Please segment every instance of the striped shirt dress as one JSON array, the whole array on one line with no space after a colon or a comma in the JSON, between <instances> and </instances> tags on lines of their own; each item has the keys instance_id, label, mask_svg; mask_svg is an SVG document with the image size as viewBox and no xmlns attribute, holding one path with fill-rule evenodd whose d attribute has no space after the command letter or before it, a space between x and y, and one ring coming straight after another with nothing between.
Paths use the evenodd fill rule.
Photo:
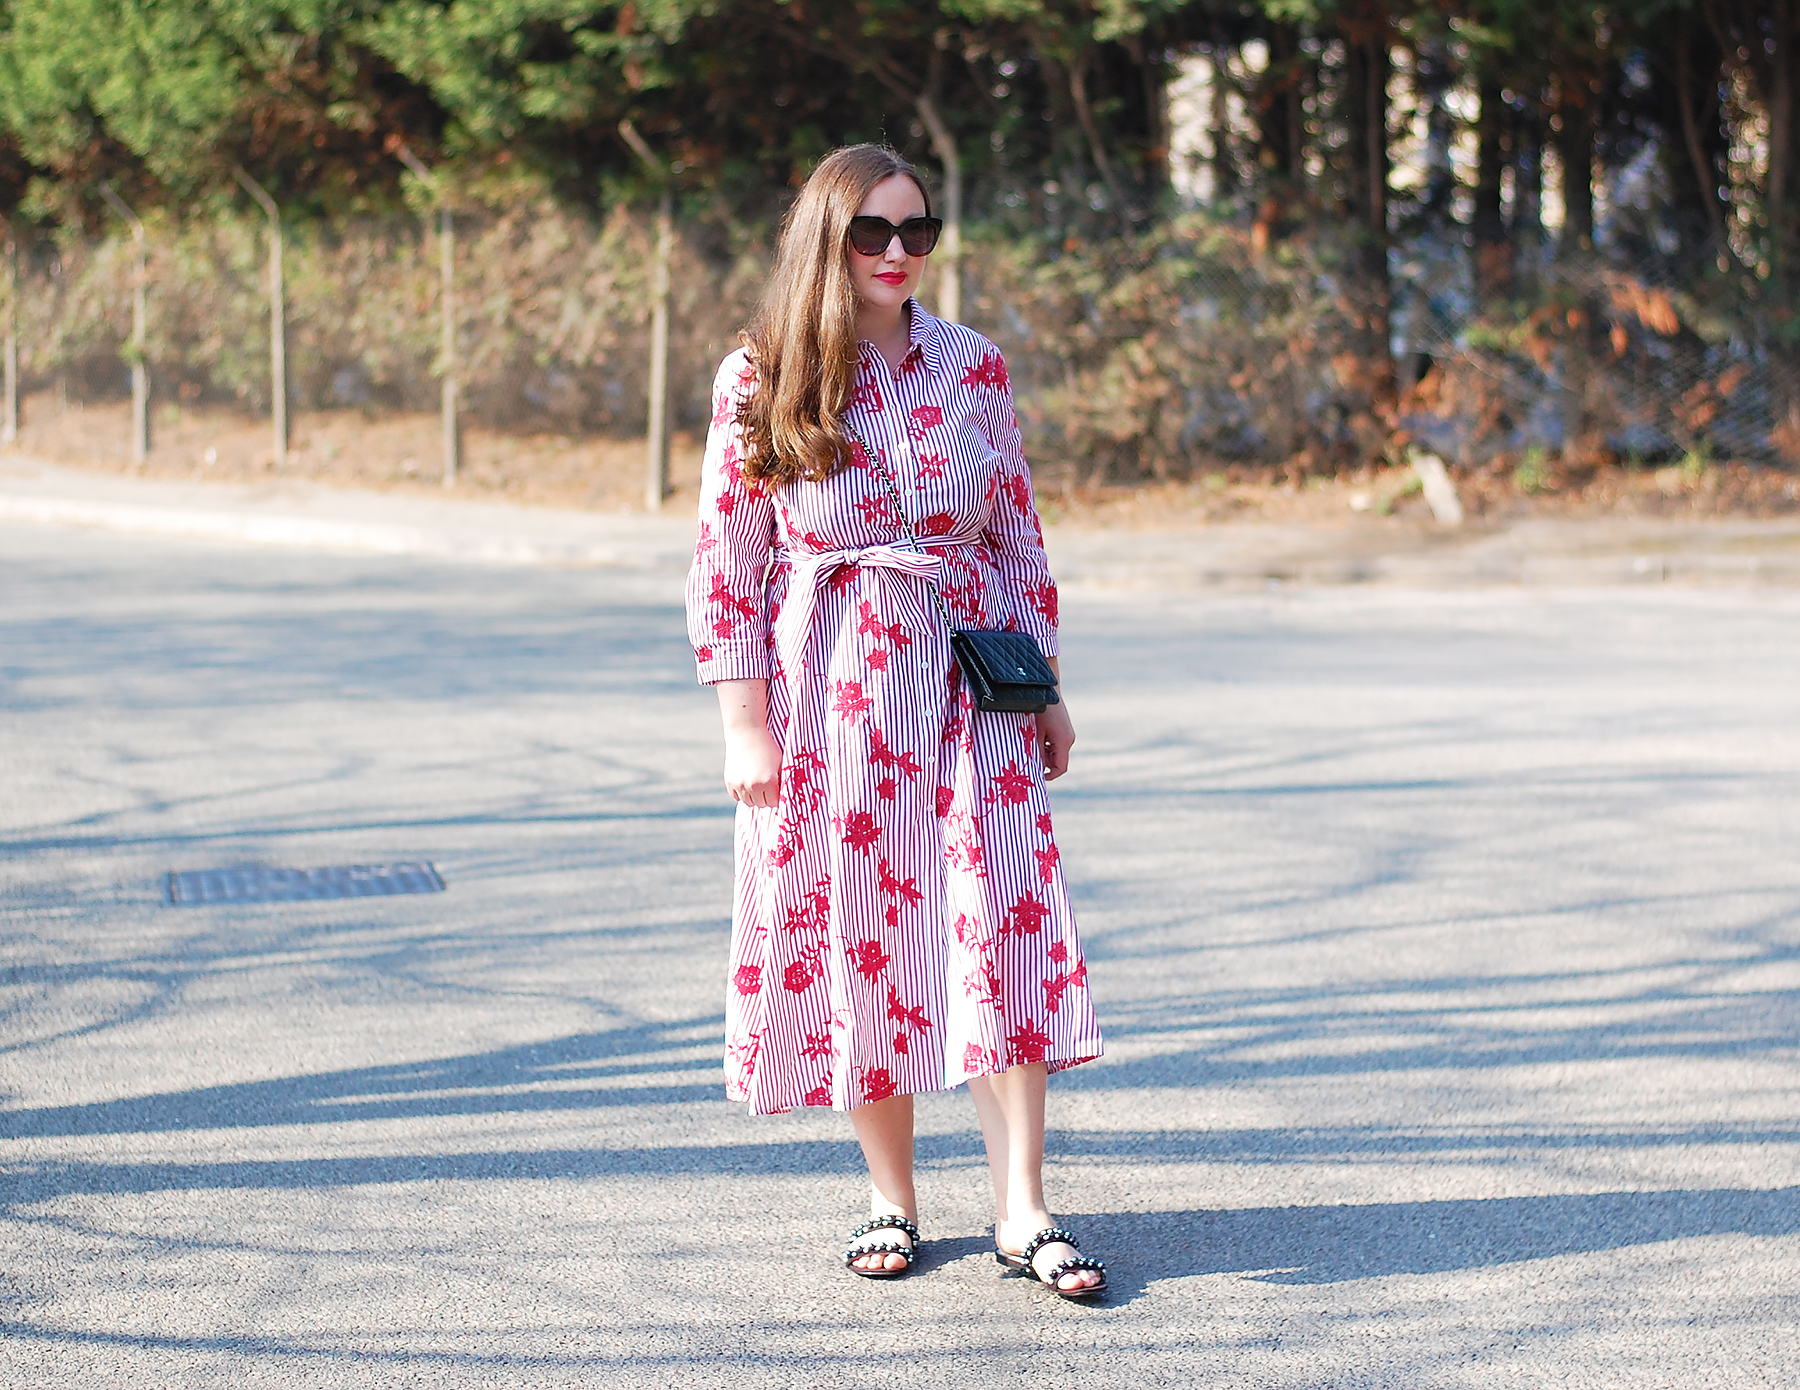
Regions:
<instances>
[{"instance_id":1,"label":"striped shirt dress","mask_svg":"<svg viewBox=\"0 0 1800 1390\"><path fill-rule=\"evenodd\" d=\"M777 806L737 809L725 1066L728 1096L766 1114L806 1105L846 1109L891 1096L943 1089L1029 1061L1059 1070L1100 1056L1101 1040L1058 854L1033 716L976 711L929 591L935 581L958 626L1023 629L1055 655L1057 610L1005 364L995 345L966 327L937 319L912 303L910 349L897 372L865 341L848 425L890 468L926 554L911 551L882 480L859 450L826 481L757 486L744 479L737 413L755 378L742 349L725 359L715 381L687 609L700 682L767 678L770 731L784 753Z\"/></svg>"}]
</instances>

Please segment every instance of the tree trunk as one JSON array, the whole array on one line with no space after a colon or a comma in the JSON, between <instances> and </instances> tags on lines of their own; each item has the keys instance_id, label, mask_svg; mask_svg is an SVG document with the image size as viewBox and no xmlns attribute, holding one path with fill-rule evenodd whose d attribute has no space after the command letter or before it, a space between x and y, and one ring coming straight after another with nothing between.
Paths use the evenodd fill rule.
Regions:
<instances>
[{"instance_id":1,"label":"tree trunk","mask_svg":"<svg viewBox=\"0 0 1800 1390\"><path fill-rule=\"evenodd\" d=\"M1221 45L1214 45L1207 51L1212 73L1209 88L1209 121L1212 137L1213 201L1217 204L1228 204L1236 195L1239 186L1238 167L1233 151L1230 131L1229 80L1228 66L1230 51Z\"/></svg>"},{"instance_id":2,"label":"tree trunk","mask_svg":"<svg viewBox=\"0 0 1800 1390\"><path fill-rule=\"evenodd\" d=\"M1593 158L1597 125L1597 94L1591 90L1586 66L1572 66L1564 71L1559 82L1558 111L1561 123L1555 139L1561 165L1564 214L1559 250L1563 256L1593 249L1594 232Z\"/></svg>"},{"instance_id":3,"label":"tree trunk","mask_svg":"<svg viewBox=\"0 0 1800 1390\"><path fill-rule=\"evenodd\" d=\"M1426 181L1420 198L1423 215L1436 234L1445 235L1454 222L1454 200L1457 187L1452 150L1456 135L1456 118L1447 99L1456 81L1451 54L1441 38L1429 34L1415 41L1416 60L1414 79L1417 92L1427 103Z\"/></svg>"},{"instance_id":4,"label":"tree trunk","mask_svg":"<svg viewBox=\"0 0 1800 1390\"><path fill-rule=\"evenodd\" d=\"M1291 25L1277 23L1271 26L1268 36L1270 60L1253 96L1258 125L1258 161L1265 179L1285 191L1297 177L1300 167L1296 154L1301 131L1295 128L1297 86L1298 34Z\"/></svg>"},{"instance_id":5,"label":"tree trunk","mask_svg":"<svg viewBox=\"0 0 1800 1390\"><path fill-rule=\"evenodd\" d=\"M1526 248L1534 262L1543 244L1544 232L1542 216L1543 162L1544 146L1542 113L1537 108L1529 106L1514 119L1512 160L1515 176L1515 199L1509 234L1515 248Z\"/></svg>"},{"instance_id":6,"label":"tree trunk","mask_svg":"<svg viewBox=\"0 0 1800 1390\"><path fill-rule=\"evenodd\" d=\"M1153 206L1170 186L1171 129L1165 64L1158 52L1147 49L1141 35L1131 35L1121 41L1122 47L1140 72L1148 144L1143 161L1143 182L1149 201Z\"/></svg>"},{"instance_id":7,"label":"tree trunk","mask_svg":"<svg viewBox=\"0 0 1800 1390\"><path fill-rule=\"evenodd\" d=\"M1698 7L1734 74L1748 79L1768 118L1767 177L1762 190L1762 212L1768 235L1771 269L1778 277L1789 278L1800 264L1800 106L1794 98L1796 31L1800 26L1800 5L1794 0L1715 0Z\"/></svg>"},{"instance_id":8,"label":"tree trunk","mask_svg":"<svg viewBox=\"0 0 1800 1390\"><path fill-rule=\"evenodd\" d=\"M1388 180L1390 164L1386 130L1387 84L1390 72L1386 10L1373 6L1360 9L1343 26L1346 54L1342 112L1346 128L1344 171L1350 216L1359 233L1357 262L1361 281L1362 353L1373 375L1372 392L1378 399L1391 396L1394 376L1390 338L1390 300L1387 255Z\"/></svg>"},{"instance_id":9,"label":"tree trunk","mask_svg":"<svg viewBox=\"0 0 1800 1390\"><path fill-rule=\"evenodd\" d=\"M1089 53L1084 51L1068 66L1068 81L1069 93L1080 125L1086 137L1097 169L1108 190L1114 212L1123 229L1129 230L1132 217L1093 115L1086 87L1086 71Z\"/></svg>"},{"instance_id":10,"label":"tree trunk","mask_svg":"<svg viewBox=\"0 0 1800 1390\"><path fill-rule=\"evenodd\" d=\"M1768 0L1774 52L1770 56L1768 92L1769 139L1768 150L1769 169L1765 212L1769 223L1772 270L1779 284L1795 272L1794 259L1800 248L1800 156L1800 133L1795 130L1794 80L1796 9L1795 0Z\"/></svg>"},{"instance_id":11,"label":"tree trunk","mask_svg":"<svg viewBox=\"0 0 1800 1390\"><path fill-rule=\"evenodd\" d=\"M1720 193L1719 168L1713 150L1718 144L1717 95L1696 90L1692 49L1700 41L1700 30L1692 28L1675 42L1674 100L1678 108L1683 140L1698 196L1694 207L1706 230L1708 258L1717 260L1723 270L1728 263L1729 247ZM1713 139L1705 139L1706 122L1712 126ZM1716 62L1711 71L1715 90L1718 76ZM1687 199L1676 197L1677 206L1686 205ZM1676 188L1685 186L1686 180L1676 181Z\"/></svg>"},{"instance_id":12,"label":"tree trunk","mask_svg":"<svg viewBox=\"0 0 1800 1390\"><path fill-rule=\"evenodd\" d=\"M929 92L920 92L916 98L916 107L943 170L944 182L943 214L944 230L937 252L937 316L953 322L961 322L960 267L962 210L962 170L959 151L953 135Z\"/></svg>"},{"instance_id":13,"label":"tree trunk","mask_svg":"<svg viewBox=\"0 0 1800 1390\"><path fill-rule=\"evenodd\" d=\"M1498 298L1510 292L1513 278L1512 248L1504 221L1502 199L1502 174L1505 166L1507 137L1511 124L1498 77L1485 72L1478 83L1477 174L1471 227L1478 291L1483 298Z\"/></svg>"},{"instance_id":14,"label":"tree trunk","mask_svg":"<svg viewBox=\"0 0 1800 1390\"><path fill-rule=\"evenodd\" d=\"M1390 73L1386 15L1365 13L1356 23L1345 26L1346 54L1343 118L1346 126L1345 169L1349 210L1354 221L1362 228L1371 247L1380 246L1385 257L1390 163L1386 132L1387 84Z\"/></svg>"}]
</instances>

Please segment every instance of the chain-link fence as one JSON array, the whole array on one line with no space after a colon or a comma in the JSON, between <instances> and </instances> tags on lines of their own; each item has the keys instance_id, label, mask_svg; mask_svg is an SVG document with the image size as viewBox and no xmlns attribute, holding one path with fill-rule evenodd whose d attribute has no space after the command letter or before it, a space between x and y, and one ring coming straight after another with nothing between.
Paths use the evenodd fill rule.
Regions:
<instances>
[{"instance_id":1,"label":"chain-link fence","mask_svg":"<svg viewBox=\"0 0 1800 1390\"><path fill-rule=\"evenodd\" d=\"M1364 465L1416 441L1464 468L1740 460L1757 466L1800 466L1800 354L1761 329L1752 303L1691 293L1598 255L1574 263L1520 256L1520 277L1497 307L1474 294L1470 252L1454 237L1417 239L1390 254L1390 296L1384 300L1346 236L1325 222L1269 246L1244 227L1191 212L1136 238L1049 246L973 231L964 264L965 316L1007 350L1035 461L1074 482L1180 477L1223 467L1317 473ZM503 430L632 434L644 429L652 231L649 216L622 209L601 223L548 204L461 215L456 276L460 399L472 419ZM436 403L438 270L431 228L404 219L295 230L286 255L290 394L298 411L427 411ZM148 358L159 403L268 409L267 300L261 224L225 219L150 225ZM65 240L30 248L20 268L19 335L25 387L93 401L125 392L132 260L121 240ZM767 236L691 222L677 239L673 263L672 407L677 426L704 427L711 371L751 309L766 261Z\"/></svg>"},{"instance_id":2,"label":"chain-link fence","mask_svg":"<svg viewBox=\"0 0 1800 1390\"><path fill-rule=\"evenodd\" d=\"M622 209L600 224L547 203L500 212L468 211L456 223L457 378L464 408L474 420L506 430L641 433L644 425L653 234L649 217ZM440 280L434 225L396 218L289 229L284 257L289 397L299 411L359 410L369 413L434 409L438 397ZM269 305L262 222L223 219L184 225L149 223L150 309L146 351L160 403L269 409ZM125 242L68 238L31 247L20 265L19 339L25 391L55 390L70 400L102 401L120 394L134 270ZM727 349L755 294L762 259L736 256L715 237L679 238L672 262L674 414L704 421L713 360Z\"/></svg>"},{"instance_id":3,"label":"chain-link fence","mask_svg":"<svg viewBox=\"0 0 1800 1390\"><path fill-rule=\"evenodd\" d=\"M1733 460L1755 465L1800 466L1800 343L1783 340L1766 311L1768 292L1755 284L1702 276L1686 286L1675 281L1667 264L1598 254L1558 260L1532 249L1519 256L1512 296L1485 310L1473 289L1473 257L1455 241L1425 242L1394 258L1394 342L1403 385L1416 380L1418 388L1402 396L1402 426L1424 443L1468 467L1505 459L1587 464L1608 460L1630 465Z\"/></svg>"},{"instance_id":4,"label":"chain-link fence","mask_svg":"<svg viewBox=\"0 0 1800 1390\"><path fill-rule=\"evenodd\" d=\"M1728 285L1688 293L1645 270L1595 254L1568 260L1520 254L1509 292L1482 301L1474 291L1472 253L1454 237L1416 240L1390 253L1388 292L1370 284L1352 239L1325 224L1274 246L1261 246L1251 230L1193 215L1173 220L1136 243L978 256L978 316L1008 347L1041 453L1088 477L1182 476L1210 466L1281 467L1292 473L1338 472L1420 444L1464 468L1579 469L1691 460L1800 467L1800 346L1776 339L1749 304L1732 305Z\"/></svg>"}]
</instances>

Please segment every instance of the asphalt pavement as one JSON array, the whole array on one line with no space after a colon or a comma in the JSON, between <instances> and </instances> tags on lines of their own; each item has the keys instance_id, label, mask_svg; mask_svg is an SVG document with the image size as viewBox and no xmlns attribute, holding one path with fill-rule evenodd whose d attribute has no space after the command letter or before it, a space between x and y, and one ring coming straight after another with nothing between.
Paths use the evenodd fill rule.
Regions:
<instances>
[{"instance_id":1,"label":"asphalt pavement","mask_svg":"<svg viewBox=\"0 0 1800 1390\"><path fill-rule=\"evenodd\" d=\"M864 1200L857 1156L842 1116L749 1117L723 1100L719 1062L731 828L709 695L695 687L680 625L678 544L637 542L630 560L464 556L315 535L281 542L11 512L0 545L0 1386L1069 1386L1791 1386L1800 1356L1800 591L1754 584L1071 586L1065 601L1067 690L1081 740L1053 799L1109 1055L1052 1081L1050 1201L1111 1268L1111 1298L1085 1309L1000 1274L988 1253L985 1173L971 1106L960 1092L921 1102L923 1271L880 1285L845 1274L834 1256ZM423 860L438 866L443 893L268 905L170 905L167 873L259 863L299 868Z\"/></svg>"}]
</instances>

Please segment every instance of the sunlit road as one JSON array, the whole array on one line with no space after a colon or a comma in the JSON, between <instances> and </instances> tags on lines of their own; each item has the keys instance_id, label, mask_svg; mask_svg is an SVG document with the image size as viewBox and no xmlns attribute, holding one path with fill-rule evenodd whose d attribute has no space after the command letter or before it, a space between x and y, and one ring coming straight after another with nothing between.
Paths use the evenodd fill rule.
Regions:
<instances>
[{"instance_id":1,"label":"sunlit road","mask_svg":"<svg viewBox=\"0 0 1800 1390\"><path fill-rule=\"evenodd\" d=\"M1731 589L1431 592L1345 589L1229 597L1068 596L1065 669L1081 743L1055 799L1110 1055L1054 1083L1052 1203L1112 1267L1111 1301L1085 1310L1000 1278L986 1251L985 1170L965 1095L922 1103L924 1272L897 1284L856 1281L835 1260L863 1196L843 1117L746 1118L722 1100L718 1059L730 848L709 696L693 686L671 574L497 568L207 545L0 525L0 1383L9 1386L1597 1386L1791 1386L1800 1340L1800 596ZM165 873L254 862L303 867L415 859L439 866L444 894L250 907L167 906Z\"/></svg>"}]
</instances>

